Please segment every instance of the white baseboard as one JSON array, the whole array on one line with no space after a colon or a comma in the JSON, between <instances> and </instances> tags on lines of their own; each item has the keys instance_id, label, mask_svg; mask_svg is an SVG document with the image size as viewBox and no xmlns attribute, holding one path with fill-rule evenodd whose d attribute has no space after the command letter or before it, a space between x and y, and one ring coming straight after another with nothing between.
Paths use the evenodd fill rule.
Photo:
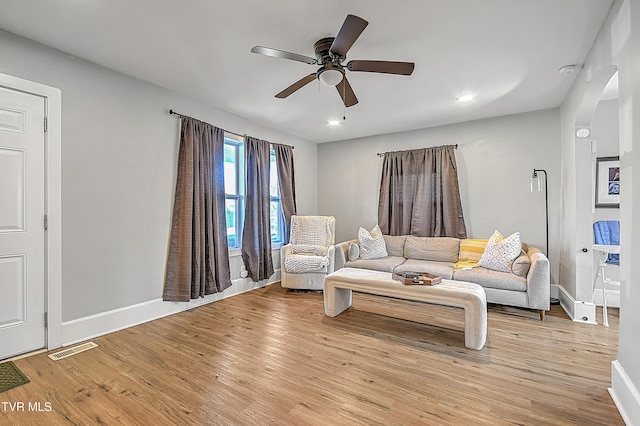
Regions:
<instances>
[{"instance_id":1,"label":"white baseboard","mask_svg":"<svg viewBox=\"0 0 640 426\"><path fill-rule=\"evenodd\" d=\"M558 294L561 306L572 320L577 322L597 325L596 319L596 306L594 303L578 301L574 299L571 295L563 286L559 285L558 288Z\"/></svg>"},{"instance_id":2,"label":"white baseboard","mask_svg":"<svg viewBox=\"0 0 640 426\"><path fill-rule=\"evenodd\" d=\"M240 278L232 281L232 286L220 293L209 295L203 298L195 299L188 302L165 302L161 298L121 308L69 321L62 322L62 346L66 346L124 329L150 321L197 307L233 296L264 287L280 280L280 271L278 268L275 273L270 279L255 283L247 278Z\"/></svg>"},{"instance_id":3,"label":"white baseboard","mask_svg":"<svg viewBox=\"0 0 640 426\"><path fill-rule=\"evenodd\" d=\"M612 385L608 390L622 418L627 425L640 425L640 393L626 373L618 360L612 361Z\"/></svg>"}]
</instances>

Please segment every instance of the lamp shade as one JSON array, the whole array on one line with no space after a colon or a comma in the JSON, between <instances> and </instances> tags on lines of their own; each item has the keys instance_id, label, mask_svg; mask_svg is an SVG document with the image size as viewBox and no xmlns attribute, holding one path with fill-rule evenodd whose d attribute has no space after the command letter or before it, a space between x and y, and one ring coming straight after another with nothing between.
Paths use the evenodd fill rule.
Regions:
<instances>
[{"instance_id":1,"label":"lamp shade","mask_svg":"<svg viewBox=\"0 0 640 426\"><path fill-rule=\"evenodd\" d=\"M343 74L340 70L336 69L326 69L321 71L318 77L321 82L325 85L331 87L335 86L341 82L343 78Z\"/></svg>"},{"instance_id":2,"label":"lamp shade","mask_svg":"<svg viewBox=\"0 0 640 426\"><path fill-rule=\"evenodd\" d=\"M540 192L542 189L541 182L539 177L535 169L529 179L530 187L530 192Z\"/></svg>"}]
</instances>

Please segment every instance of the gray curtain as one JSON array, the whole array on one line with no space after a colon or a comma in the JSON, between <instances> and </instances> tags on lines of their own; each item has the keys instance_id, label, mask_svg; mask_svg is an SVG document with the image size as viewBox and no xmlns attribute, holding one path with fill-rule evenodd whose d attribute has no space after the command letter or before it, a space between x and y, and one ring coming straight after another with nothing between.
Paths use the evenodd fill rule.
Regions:
<instances>
[{"instance_id":1,"label":"gray curtain","mask_svg":"<svg viewBox=\"0 0 640 426\"><path fill-rule=\"evenodd\" d=\"M269 173L270 169L270 143L265 141L245 136L245 167L246 171L245 186L245 210L242 240L242 257L249 276L255 282L269 278L274 272L271 250Z\"/></svg>"},{"instance_id":2,"label":"gray curtain","mask_svg":"<svg viewBox=\"0 0 640 426\"><path fill-rule=\"evenodd\" d=\"M280 194L281 204L284 217L284 244L288 244L290 240L290 236L291 216L297 213L295 193L295 177L294 168L293 147L279 144L273 144L275 154L277 169Z\"/></svg>"},{"instance_id":3,"label":"gray curtain","mask_svg":"<svg viewBox=\"0 0 640 426\"><path fill-rule=\"evenodd\" d=\"M466 231L459 191L454 146L442 146L429 148L385 153L383 162L378 211L378 223L383 233L389 235L442 236L466 238Z\"/></svg>"},{"instance_id":4,"label":"gray curtain","mask_svg":"<svg viewBox=\"0 0 640 426\"><path fill-rule=\"evenodd\" d=\"M181 135L178 164L178 170L163 299L167 301L186 301L222 291L231 285L225 215L224 156L224 131L206 123L184 116L181 120Z\"/></svg>"}]
</instances>

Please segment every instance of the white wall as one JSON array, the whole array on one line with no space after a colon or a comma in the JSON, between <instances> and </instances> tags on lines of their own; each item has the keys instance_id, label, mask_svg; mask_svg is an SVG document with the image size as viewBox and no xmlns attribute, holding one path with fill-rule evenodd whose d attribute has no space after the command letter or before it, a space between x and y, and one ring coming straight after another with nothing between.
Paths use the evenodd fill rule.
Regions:
<instances>
[{"instance_id":1,"label":"white wall","mask_svg":"<svg viewBox=\"0 0 640 426\"><path fill-rule=\"evenodd\" d=\"M596 158L605 157L619 156L620 149L619 140L619 103L617 99L612 99L599 102L595 111L592 124L592 136L596 143L597 147ZM594 208L593 218L593 222L605 220L620 220L620 214L619 208ZM619 281L619 268L615 267L608 267L606 271L607 277L615 281ZM594 252L594 272L600 256ZM597 290L595 296L600 304L601 293ZM610 303L610 306L616 306L616 303ZM610 302L614 301L611 297Z\"/></svg>"},{"instance_id":2,"label":"white wall","mask_svg":"<svg viewBox=\"0 0 640 426\"><path fill-rule=\"evenodd\" d=\"M179 120L167 113L169 108L235 132L249 134L269 141L293 145L296 164L297 201L300 213L316 213L316 145L260 125L181 95L101 67L0 30L0 72L56 87L62 91L62 321L74 320L158 299L162 294L167 246L171 218L177 161ZM238 256L231 259L232 278L238 279L242 261ZM274 261L276 268L280 258L275 254Z\"/></svg>"},{"instance_id":3,"label":"white wall","mask_svg":"<svg viewBox=\"0 0 640 426\"><path fill-rule=\"evenodd\" d=\"M596 158L605 157L619 156L620 151L619 138L619 103L617 99L612 99L599 102L595 111L592 124L592 137L597 143L597 147ZM594 222L600 220L619 220L620 215L618 208L595 208L593 219Z\"/></svg>"},{"instance_id":4,"label":"white wall","mask_svg":"<svg viewBox=\"0 0 640 426\"><path fill-rule=\"evenodd\" d=\"M558 272L559 235L560 121L559 108L405 132L323 144L318 146L318 213L334 215L336 219L336 241L342 241L356 237L360 225L369 229L377 223L377 208L382 159L375 153L452 144L458 144L456 155L461 196L468 236L472 238L488 238L496 228L505 234L519 231L524 242L545 249L545 207L544 192L529 193L529 176L534 168L547 170L549 177L550 254L552 269L552 282L557 282Z\"/></svg>"},{"instance_id":5,"label":"white wall","mask_svg":"<svg viewBox=\"0 0 640 426\"><path fill-rule=\"evenodd\" d=\"M638 77L640 70L640 2L625 0L619 17L615 23L614 30L619 35L613 47L614 52L620 49L620 86L620 136L621 182L625 182L621 197L620 219L621 223L621 268L620 323L618 360L614 365L612 376L612 386L618 407L624 412L627 424L640 424L640 340L637 335L640 328L640 261L640 225L638 221L640 209L640 88Z\"/></svg>"},{"instance_id":6,"label":"white wall","mask_svg":"<svg viewBox=\"0 0 640 426\"><path fill-rule=\"evenodd\" d=\"M640 130L640 86L637 81L640 68L640 3L636 0L616 0L585 62L584 66L561 108L563 180L568 185L563 185L563 198L566 202L566 211L574 215L566 214L563 221L563 259L566 263L565 276L570 294L578 300L590 294L590 252L583 255L579 247L590 242L592 235L590 224L592 218L590 193L581 193L575 182L591 176L589 161L585 166L576 153L584 148L575 137L575 125L591 125L599 92L617 68L619 77L619 152L621 163L621 182L624 182L619 213L621 222L620 313L619 343L617 360L612 362L612 385L610 392L626 424L640 424L640 362L640 341L637 337L640 326L640 293L639 289L640 263L634 260L640 258L640 227L637 220L640 203L640 152L638 148Z\"/></svg>"}]
</instances>

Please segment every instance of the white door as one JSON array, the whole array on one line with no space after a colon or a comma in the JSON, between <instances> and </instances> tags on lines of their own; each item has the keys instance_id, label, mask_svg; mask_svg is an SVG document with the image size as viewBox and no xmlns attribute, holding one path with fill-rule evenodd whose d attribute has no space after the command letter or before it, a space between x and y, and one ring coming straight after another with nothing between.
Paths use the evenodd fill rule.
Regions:
<instances>
[{"instance_id":1,"label":"white door","mask_svg":"<svg viewBox=\"0 0 640 426\"><path fill-rule=\"evenodd\" d=\"M44 125L45 107L44 98L0 87L0 359L9 357L45 347L45 241L44 218L45 210Z\"/></svg>"}]
</instances>

